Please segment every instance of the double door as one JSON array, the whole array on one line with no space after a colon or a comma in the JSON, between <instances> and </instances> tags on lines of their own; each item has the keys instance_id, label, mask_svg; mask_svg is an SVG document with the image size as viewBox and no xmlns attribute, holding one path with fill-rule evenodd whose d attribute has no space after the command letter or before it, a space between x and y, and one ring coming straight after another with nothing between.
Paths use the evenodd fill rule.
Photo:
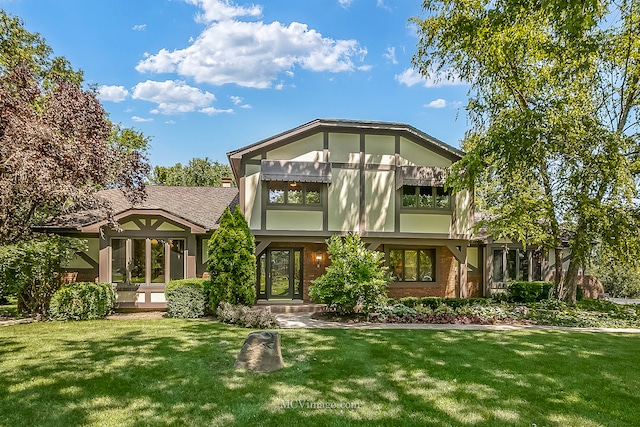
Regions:
<instances>
[{"instance_id":1,"label":"double door","mask_svg":"<svg viewBox=\"0 0 640 427\"><path fill-rule=\"evenodd\" d=\"M285 300L302 299L303 278L302 271L303 250L296 248L275 248L268 249L258 258L258 298L270 300Z\"/></svg>"}]
</instances>

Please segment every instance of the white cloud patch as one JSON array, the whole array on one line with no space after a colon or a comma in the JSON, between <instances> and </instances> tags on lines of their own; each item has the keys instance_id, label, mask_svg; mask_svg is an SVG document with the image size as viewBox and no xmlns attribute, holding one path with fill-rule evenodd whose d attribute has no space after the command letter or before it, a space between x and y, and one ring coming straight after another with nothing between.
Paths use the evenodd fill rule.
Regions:
<instances>
[{"instance_id":1,"label":"white cloud patch","mask_svg":"<svg viewBox=\"0 0 640 427\"><path fill-rule=\"evenodd\" d=\"M169 121L165 121L165 124L173 125L177 123L173 120L167 120Z\"/></svg>"},{"instance_id":2,"label":"white cloud patch","mask_svg":"<svg viewBox=\"0 0 640 427\"><path fill-rule=\"evenodd\" d=\"M346 9L348 9L350 6L353 0L338 0L340 6Z\"/></svg>"},{"instance_id":3,"label":"white cloud patch","mask_svg":"<svg viewBox=\"0 0 640 427\"><path fill-rule=\"evenodd\" d=\"M225 113L232 113L235 111L232 109L228 109L220 110L222 109L217 109L214 107L207 107L200 110L199 111L206 114L211 115L215 115Z\"/></svg>"},{"instance_id":4,"label":"white cloud patch","mask_svg":"<svg viewBox=\"0 0 640 427\"><path fill-rule=\"evenodd\" d=\"M465 85L466 83L453 73L447 73L446 71L436 72L428 72L429 76L427 79L412 68L408 68L402 73L395 76L395 79L402 84L404 84L409 87L420 84L427 88L434 88L448 86Z\"/></svg>"},{"instance_id":5,"label":"white cloud patch","mask_svg":"<svg viewBox=\"0 0 640 427\"><path fill-rule=\"evenodd\" d=\"M385 58L390 62L393 64L398 64L398 62L396 58L395 49L395 47L389 47L388 46L387 51L383 56Z\"/></svg>"},{"instance_id":6,"label":"white cloud patch","mask_svg":"<svg viewBox=\"0 0 640 427\"><path fill-rule=\"evenodd\" d=\"M136 122L150 122L154 120L153 118L143 118L135 115L131 117L132 120Z\"/></svg>"},{"instance_id":7,"label":"white cloud patch","mask_svg":"<svg viewBox=\"0 0 640 427\"><path fill-rule=\"evenodd\" d=\"M132 30L137 31L145 31L147 25L145 24L137 24L139 25L134 25L132 28Z\"/></svg>"},{"instance_id":8,"label":"white cloud patch","mask_svg":"<svg viewBox=\"0 0 640 427\"><path fill-rule=\"evenodd\" d=\"M245 109L252 109L253 107L249 104L244 104L240 106L240 108Z\"/></svg>"},{"instance_id":9,"label":"white cloud patch","mask_svg":"<svg viewBox=\"0 0 640 427\"><path fill-rule=\"evenodd\" d=\"M152 114L171 114L192 112L200 108L208 107L216 99L213 93L208 92L204 92L181 81L167 80L162 82L147 80L136 85L133 90L132 98L157 103L157 108L150 111Z\"/></svg>"},{"instance_id":10,"label":"white cloud patch","mask_svg":"<svg viewBox=\"0 0 640 427\"><path fill-rule=\"evenodd\" d=\"M447 101L441 98L438 98L425 105L426 108L436 108L434 109L445 108L447 105Z\"/></svg>"},{"instance_id":11,"label":"white cloud patch","mask_svg":"<svg viewBox=\"0 0 640 427\"><path fill-rule=\"evenodd\" d=\"M233 104L239 106L239 108L246 109L251 109L252 107L251 105L247 104L243 104L243 98L239 96L231 96L228 98L230 98Z\"/></svg>"},{"instance_id":12,"label":"white cloud patch","mask_svg":"<svg viewBox=\"0 0 640 427\"><path fill-rule=\"evenodd\" d=\"M379 8L389 11L392 11L392 9L386 4L384 0L377 0L376 6Z\"/></svg>"},{"instance_id":13,"label":"white cloud patch","mask_svg":"<svg viewBox=\"0 0 640 427\"><path fill-rule=\"evenodd\" d=\"M273 87L280 73L291 71L296 66L315 72L338 72L353 71L359 67L353 62L362 62L368 51L355 40L337 40L326 37L302 23L292 22L288 26L276 21L271 23L238 21L238 17L256 17L261 15L261 6L241 7L228 0L185 0L202 8L203 12L197 18L208 23L208 27L186 48L173 50L162 49L155 54L145 54L145 58L135 67L139 73L177 73L182 76L192 78L199 83L205 82L216 85L231 83L246 87L259 88Z\"/></svg>"},{"instance_id":14,"label":"white cloud patch","mask_svg":"<svg viewBox=\"0 0 640 427\"><path fill-rule=\"evenodd\" d=\"M235 5L233 1L229 0L186 0L186 2L194 5L202 9L201 13L196 14L196 22L209 23L217 21L231 20L240 17L253 17L258 18L262 16L262 6L258 5L252 5L248 7L239 6Z\"/></svg>"},{"instance_id":15,"label":"white cloud patch","mask_svg":"<svg viewBox=\"0 0 640 427\"><path fill-rule=\"evenodd\" d=\"M129 95L129 91L123 86L107 85L103 85L98 88L98 92L97 97L100 101L121 102L125 100Z\"/></svg>"}]
</instances>

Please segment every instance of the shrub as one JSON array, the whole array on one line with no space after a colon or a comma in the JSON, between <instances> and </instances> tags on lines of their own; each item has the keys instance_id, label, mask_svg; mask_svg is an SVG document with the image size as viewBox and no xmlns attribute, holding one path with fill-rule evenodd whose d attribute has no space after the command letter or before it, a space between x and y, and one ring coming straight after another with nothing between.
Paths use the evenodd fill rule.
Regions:
<instances>
[{"instance_id":1,"label":"shrub","mask_svg":"<svg viewBox=\"0 0 640 427\"><path fill-rule=\"evenodd\" d=\"M389 278L385 268L382 264L384 256L383 252L371 251L366 248L359 235L350 233L343 237L335 235L327 240L328 252L331 263L327 268L325 274L312 281L314 286L309 289L309 296L316 302L326 304L341 314L354 313L362 313L367 314L376 306L380 305L386 301L386 289Z\"/></svg>"},{"instance_id":2,"label":"shrub","mask_svg":"<svg viewBox=\"0 0 640 427\"><path fill-rule=\"evenodd\" d=\"M49 308L50 318L54 320L81 320L100 319L111 313L115 304L115 292L112 285L108 283L101 283L79 282L63 286L55 292L51 300Z\"/></svg>"},{"instance_id":3,"label":"shrub","mask_svg":"<svg viewBox=\"0 0 640 427\"><path fill-rule=\"evenodd\" d=\"M637 268L614 260L608 259L595 267L594 272L603 285L605 292L614 297L625 298L640 298L640 273Z\"/></svg>"},{"instance_id":4,"label":"shrub","mask_svg":"<svg viewBox=\"0 0 640 427\"><path fill-rule=\"evenodd\" d=\"M256 297L255 283L256 273L255 243L247 224L237 206L236 211L233 215L227 207L220 220L220 226L213 234L209 242L209 251L208 270L211 274L211 290L209 296L210 308L218 307L220 302L228 302L234 305L252 305Z\"/></svg>"},{"instance_id":5,"label":"shrub","mask_svg":"<svg viewBox=\"0 0 640 427\"><path fill-rule=\"evenodd\" d=\"M523 303L541 301L545 299L548 299L550 290L555 286L552 282L513 282L508 285L508 295L509 301Z\"/></svg>"},{"instance_id":6,"label":"shrub","mask_svg":"<svg viewBox=\"0 0 640 427\"><path fill-rule=\"evenodd\" d=\"M175 280L169 282L166 286L165 292L167 304L167 312L170 317L179 318L195 318L202 317L206 314L208 297L207 290L210 288L208 279L192 278L191 279Z\"/></svg>"},{"instance_id":7,"label":"shrub","mask_svg":"<svg viewBox=\"0 0 640 427\"><path fill-rule=\"evenodd\" d=\"M247 328L268 329L279 328L278 322L275 316L271 313L264 310L252 310L250 307L234 305L223 301L218 307L216 312L219 319L220 320L225 323L232 324Z\"/></svg>"},{"instance_id":8,"label":"shrub","mask_svg":"<svg viewBox=\"0 0 640 427\"><path fill-rule=\"evenodd\" d=\"M86 241L74 238L53 235L49 236L42 236L10 245L0 247L0 285L2 293L18 296L18 309L22 314L47 316L50 300L54 294L61 286L60 275L63 270L62 265L66 264L74 258L77 252L86 251Z\"/></svg>"}]
</instances>

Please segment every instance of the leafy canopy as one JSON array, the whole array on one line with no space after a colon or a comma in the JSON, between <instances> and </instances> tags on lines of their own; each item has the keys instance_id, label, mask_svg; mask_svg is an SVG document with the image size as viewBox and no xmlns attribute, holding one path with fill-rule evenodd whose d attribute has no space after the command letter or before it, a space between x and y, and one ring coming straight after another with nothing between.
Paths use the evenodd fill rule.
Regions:
<instances>
[{"instance_id":1,"label":"leafy canopy","mask_svg":"<svg viewBox=\"0 0 640 427\"><path fill-rule=\"evenodd\" d=\"M210 159L206 157L204 159L200 158L194 158L189 161L188 165L184 166L180 163L170 167L160 166L155 166L149 178L150 183L157 185L178 186L213 186L218 187L222 185L222 178L234 176L229 166Z\"/></svg>"},{"instance_id":2,"label":"leafy canopy","mask_svg":"<svg viewBox=\"0 0 640 427\"><path fill-rule=\"evenodd\" d=\"M634 198L637 192L635 183L639 162L638 118L640 42L640 5L637 1L519 0L426 0L423 5L427 17L412 19L418 25L419 43L412 62L423 75L461 79L470 85L468 108L471 126L463 142L467 155L455 165L448 183L456 189L476 187L476 194L487 215L482 223L491 234L554 250L567 243L573 254L564 280L559 262L556 268L556 295L574 303L578 266L588 263L594 241L610 246L618 256L629 261L638 259L640 245L635 235L639 222Z\"/></svg>"},{"instance_id":3,"label":"leafy canopy","mask_svg":"<svg viewBox=\"0 0 640 427\"><path fill-rule=\"evenodd\" d=\"M52 57L52 51L39 34L28 32L19 18L13 17L0 10L0 244L14 243L32 234L32 226L40 224L52 216L69 210L102 207L108 210L108 205L96 198L95 190L108 187L122 189L133 204L144 197L144 180L149 168L143 153L148 141L141 134L112 125L92 90L81 89L82 72L72 70L65 58Z\"/></svg>"}]
</instances>

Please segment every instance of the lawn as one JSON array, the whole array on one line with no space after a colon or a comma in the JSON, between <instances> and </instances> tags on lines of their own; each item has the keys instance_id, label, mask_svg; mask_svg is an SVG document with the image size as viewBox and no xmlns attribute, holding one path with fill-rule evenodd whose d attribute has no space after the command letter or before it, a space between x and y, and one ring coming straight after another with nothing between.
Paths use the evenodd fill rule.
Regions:
<instances>
[{"instance_id":1,"label":"lawn","mask_svg":"<svg viewBox=\"0 0 640 427\"><path fill-rule=\"evenodd\" d=\"M249 331L208 321L163 319L159 320L93 321L70 323L38 323L0 328L0 426L67 426L270 425L277 426L342 425L491 426L508 425L531 426L618 426L640 425L640 377L636 374L640 361L640 335L528 330L508 332L484 331L379 330L280 330L285 369L267 375L233 370L234 359Z\"/></svg>"}]
</instances>

